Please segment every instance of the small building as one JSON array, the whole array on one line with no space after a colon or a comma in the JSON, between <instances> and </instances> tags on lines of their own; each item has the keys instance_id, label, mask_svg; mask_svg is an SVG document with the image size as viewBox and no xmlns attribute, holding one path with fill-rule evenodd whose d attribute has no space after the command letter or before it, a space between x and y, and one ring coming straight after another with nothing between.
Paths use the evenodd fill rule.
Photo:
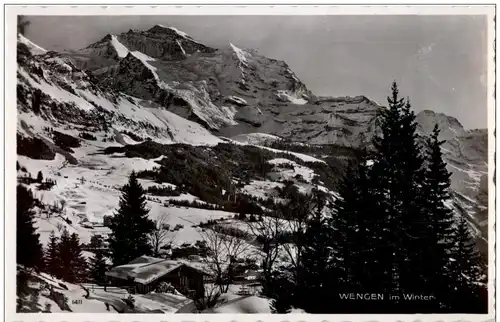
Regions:
<instances>
[{"instance_id":1,"label":"small building","mask_svg":"<svg viewBox=\"0 0 500 322\"><path fill-rule=\"evenodd\" d=\"M146 256L140 256L129 263L111 268L106 274L108 277L111 285L128 288L130 292L135 292L145 294L153 291L163 282L170 283L178 291L184 295L193 298L199 298L204 296L204 286L205 282L210 275L199 267L195 267L187 262L175 260L162 259Z\"/></svg>"},{"instance_id":2,"label":"small building","mask_svg":"<svg viewBox=\"0 0 500 322\"><path fill-rule=\"evenodd\" d=\"M254 281L252 282L260 281L261 279L262 274L260 271L251 269L247 269L242 273L240 274L235 277L235 281L240 282L247 282Z\"/></svg>"}]
</instances>

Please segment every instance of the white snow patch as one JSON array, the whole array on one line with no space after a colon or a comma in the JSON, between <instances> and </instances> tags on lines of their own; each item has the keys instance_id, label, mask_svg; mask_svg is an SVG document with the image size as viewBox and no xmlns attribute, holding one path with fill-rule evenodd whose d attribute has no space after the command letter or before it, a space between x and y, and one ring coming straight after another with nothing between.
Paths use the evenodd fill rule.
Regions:
<instances>
[{"instance_id":1,"label":"white snow patch","mask_svg":"<svg viewBox=\"0 0 500 322\"><path fill-rule=\"evenodd\" d=\"M237 96L228 96L226 99L235 103L239 105L248 105L247 101L242 98L241 98Z\"/></svg>"},{"instance_id":2,"label":"white snow patch","mask_svg":"<svg viewBox=\"0 0 500 322\"><path fill-rule=\"evenodd\" d=\"M169 29L175 32L179 35L186 38L190 38L190 36L184 32L177 29L178 28L167 26L169 27L159 24L157 26L167 29Z\"/></svg>"},{"instance_id":3,"label":"white snow patch","mask_svg":"<svg viewBox=\"0 0 500 322\"><path fill-rule=\"evenodd\" d=\"M201 119L214 128L219 128L222 124L231 125L235 125L238 123L233 119L234 113L227 114L229 113L226 107L220 108L213 104L205 86L199 86L197 87L192 84L186 83L182 89L178 88L174 88L159 79L155 72L155 76L159 81L159 85L184 99L191 107L194 113Z\"/></svg>"},{"instance_id":4,"label":"white snow patch","mask_svg":"<svg viewBox=\"0 0 500 322\"><path fill-rule=\"evenodd\" d=\"M282 139L279 137L274 135L263 133L250 133L246 134L241 134L233 137L230 139L244 144L255 144L259 145L268 144L272 143L276 141L280 141Z\"/></svg>"},{"instance_id":5,"label":"white snow patch","mask_svg":"<svg viewBox=\"0 0 500 322\"><path fill-rule=\"evenodd\" d=\"M70 72L73 70L72 67L67 64L62 58L58 57L52 57L54 58L49 58L44 61L51 63L54 63L60 66Z\"/></svg>"},{"instance_id":6,"label":"white snow patch","mask_svg":"<svg viewBox=\"0 0 500 322\"><path fill-rule=\"evenodd\" d=\"M275 165L275 169L269 174L273 180L280 181L286 180L295 181L300 177L301 178L308 183L310 183L316 175L312 169L302 166L294 162L284 159L275 159L268 162ZM285 168L280 168L280 166L285 164L289 164L293 166L293 169ZM310 191L313 187L306 187L303 191Z\"/></svg>"},{"instance_id":7,"label":"white snow patch","mask_svg":"<svg viewBox=\"0 0 500 322\"><path fill-rule=\"evenodd\" d=\"M230 44L230 45L233 50L236 54L238 58L242 65L243 65L246 67L248 67L248 62L247 58L249 55L248 53L241 49L235 46L231 43Z\"/></svg>"},{"instance_id":8,"label":"white snow patch","mask_svg":"<svg viewBox=\"0 0 500 322\"><path fill-rule=\"evenodd\" d=\"M250 195L259 198L266 199L271 197L274 198L277 192L275 189L276 187L283 188L284 184L272 181L252 180L250 184L246 185L241 189L242 193Z\"/></svg>"},{"instance_id":9,"label":"white snow patch","mask_svg":"<svg viewBox=\"0 0 500 322\"><path fill-rule=\"evenodd\" d=\"M33 55L41 55L46 53L48 51L34 43L30 40L21 34L18 34L18 42L22 43L28 47Z\"/></svg>"},{"instance_id":10,"label":"white snow patch","mask_svg":"<svg viewBox=\"0 0 500 322\"><path fill-rule=\"evenodd\" d=\"M294 166L298 165L296 163L296 162L286 159L282 158L278 158L267 161L270 164L277 165L290 164Z\"/></svg>"},{"instance_id":11,"label":"white snow patch","mask_svg":"<svg viewBox=\"0 0 500 322\"><path fill-rule=\"evenodd\" d=\"M303 105L308 103L308 101L306 99L297 97L295 94L296 93L291 93L288 91L283 90L279 90L276 95L277 95L279 99L285 100L297 105Z\"/></svg>"},{"instance_id":12,"label":"white snow patch","mask_svg":"<svg viewBox=\"0 0 500 322\"><path fill-rule=\"evenodd\" d=\"M129 51L117 38L115 35L111 35L111 43L115 49L119 57L122 58L126 57L128 55Z\"/></svg>"},{"instance_id":13,"label":"white snow patch","mask_svg":"<svg viewBox=\"0 0 500 322\"><path fill-rule=\"evenodd\" d=\"M182 45L179 41L180 40L176 40L177 45L179 46L183 54L186 55L186 53Z\"/></svg>"},{"instance_id":14,"label":"white snow patch","mask_svg":"<svg viewBox=\"0 0 500 322\"><path fill-rule=\"evenodd\" d=\"M306 162L314 162L327 163L324 161L305 154L293 152L282 150L275 149L267 147L255 145L256 146L260 148L265 149L278 153L285 153L290 154Z\"/></svg>"},{"instance_id":15,"label":"white snow patch","mask_svg":"<svg viewBox=\"0 0 500 322\"><path fill-rule=\"evenodd\" d=\"M240 139L237 135L236 137L230 139L228 138L226 139L234 144L245 145L251 145L259 148L268 150L276 153L280 153L289 154L294 156L306 162L314 162L327 163L323 160L321 160L311 156L305 154L293 152L285 150L281 150L255 144L247 143L243 140L242 141L244 142L237 141Z\"/></svg>"},{"instance_id":16,"label":"white snow patch","mask_svg":"<svg viewBox=\"0 0 500 322\"><path fill-rule=\"evenodd\" d=\"M222 141L216 137L199 124L185 119L172 112L168 111L162 107L148 107L144 106L147 102L131 97L135 104L126 99L120 98L117 105L120 113L129 118L138 121L143 121L164 130L169 134L163 143L170 143L174 142L191 144L196 145L215 145ZM140 133L141 136L146 136L145 133ZM120 129L117 126L113 127L118 130Z\"/></svg>"},{"instance_id":17,"label":"white snow patch","mask_svg":"<svg viewBox=\"0 0 500 322\"><path fill-rule=\"evenodd\" d=\"M61 102L71 102L75 103L78 108L89 111L95 109L95 107L83 98L79 96L73 94L53 84L47 83L44 79L40 79L39 78L37 82L32 76L23 69L19 67L18 73L23 76L26 81L33 87L41 90L45 94L49 95L55 100Z\"/></svg>"},{"instance_id":18,"label":"white snow patch","mask_svg":"<svg viewBox=\"0 0 500 322\"><path fill-rule=\"evenodd\" d=\"M272 313L270 307L271 299L255 296L251 296L249 297L241 297L227 301L221 305L213 308L205 310L204 313L242 313L249 314L253 313L255 314L259 313L266 314Z\"/></svg>"},{"instance_id":19,"label":"white snow patch","mask_svg":"<svg viewBox=\"0 0 500 322\"><path fill-rule=\"evenodd\" d=\"M114 47L116 50L119 57L122 58L126 57L129 53L131 54L142 62L146 67L152 71L156 79L159 80L159 79L156 73L157 68L153 66L148 63L150 61L155 61L155 59L139 51L129 51L127 47L125 46L120 42L119 41L116 36L112 35L111 38L112 36L111 42Z\"/></svg>"}]
</instances>

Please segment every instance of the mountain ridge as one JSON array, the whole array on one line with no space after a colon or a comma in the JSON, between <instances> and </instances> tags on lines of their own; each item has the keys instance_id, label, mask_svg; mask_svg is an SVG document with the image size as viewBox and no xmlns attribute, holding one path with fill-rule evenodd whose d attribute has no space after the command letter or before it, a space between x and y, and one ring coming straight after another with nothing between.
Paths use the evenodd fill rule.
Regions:
<instances>
[{"instance_id":1,"label":"mountain ridge","mask_svg":"<svg viewBox=\"0 0 500 322\"><path fill-rule=\"evenodd\" d=\"M296 76L286 63L262 56L253 51L240 49L231 43L226 49L215 49L201 44L177 30L160 26L155 26L145 31L133 30L117 35L108 34L100 40L75 53L45 52L25 37L18 36L19 43L25 45L32 54L18 50L18 135L23 138L37 137L53 145L53 134L45 128L56 128L63 133L77 137L83 133L92 132L99 140L95 142L84 142L97 148L109 146L107 140L126 146L136 144L147 139L166 144L178 143L191 145L214 146L227 140L257 147L279 145L281 141L291 142L298 147L332 145L356 149L366 144L376 132L375 121L378 111L384 107L362 95L354 97L334 97L316 96ZM441 138L448 140L443 147L444 157L452 174L453 206L458 214L468 217L478 236L487 237L487 188L484 183L487 178L487 130L465 130L456 118L428 110L416 114L420 134L427 135L436 123L442 128ZM74 158L81 167L94 162L92 157L85 156L75 147L74 152L64 151L67 158Z\"/></svg>"}]
</instances>

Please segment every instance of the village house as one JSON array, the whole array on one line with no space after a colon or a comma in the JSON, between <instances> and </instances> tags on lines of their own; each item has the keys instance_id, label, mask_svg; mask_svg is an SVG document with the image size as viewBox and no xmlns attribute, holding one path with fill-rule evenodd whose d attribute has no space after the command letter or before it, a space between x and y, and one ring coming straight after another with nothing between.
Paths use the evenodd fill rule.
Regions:
<instances>
[{"instance_id":1,"label":"village house","mask_svg":"<svg viewBox=\"0 0 500 322\"><path fill-rule=\"evenodd\" d=\"M204 296L204 287L205 283L210 276L202 269L184 261L176 260L161 259L147 256L140 256L129 263L111 268L106 274L108 277L111 285L127 288L132 292L145 294L156 290L160 283L164 282L169 283L178 291L184 295L193 298L199 298Z\"/></svg>"}]
</instances>

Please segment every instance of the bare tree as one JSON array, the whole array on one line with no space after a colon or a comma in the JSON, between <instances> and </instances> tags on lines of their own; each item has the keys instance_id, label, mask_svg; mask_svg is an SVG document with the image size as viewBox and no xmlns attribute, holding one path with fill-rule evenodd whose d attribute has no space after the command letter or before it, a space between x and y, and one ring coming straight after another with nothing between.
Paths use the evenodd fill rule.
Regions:
<instances>
[{"instance_id":1,"label":"bare tree","mask_svg":"<svg viewBox=\"0 0 500 322\"><path fill-rule=\"evenodd\" d=\"M201 234L209 249L208 255L205 262L215 278L215 284L218 285L220 293L227 293L232 276L232 270L236 259L240 258L249 247L250 245L243 239L233 236L217 232L211 229L207 229L201 233Z\"/></svg>"},{"instance_id":2,"label":"bare tree","mask_svg":"<svg viewBox=\"0 0 500 322\"><path fill-rule=\"evenodd\" d=\"M271 282L273 278L273 273L275 264L282 250L286 254L287 260L294 268L300 267L302 254L304 247L304 236L308 221L312 213L319 207L323 208L324 204L320 203L318 198L317 191L313 191L313 193L304 195L292 191L288 194L284 195L288 202L284 204L276 204L272 216L265 216L262 220L254 222L248 222L249 229L255 236L262 247L263 257L262 263L264 283L264 287L263 291L266 292L265 286L267 282Z\"/></svg>"},{"instance_id":3,"label":"bare tree","mask_svg":"<svg viewBox=\"0 0 500 322\"><path fill-rule=\"evenodd\" d=\"M162 213L156 220L154 220L155 224L155 228L149 236L149 241L153 249L153 256L159 256L162 246L167 245L172 245L174 241L174 237L169 236L170 225L168 224L170 215L166 213Z\"/></svg>"},{"instance_id":4,"label":"bare tree","mask_svg":"<svg viewBox=\"0 0 500 322\"><path fill-rule=\"evenodd\" d=\"M263 217L262 220L254 222L247 222L248 226L250 230L262 247L263 256L262 263L263 274L264 280L270 280L273 266L280 252L280 244L281 240L280 236L282 236L284 227L282 223L285 221L276 216L277 217Z\"/></svg>"},{"instance_id":5,"label":"bare tree","mask_svg":"<svg viewBox=\"0 0 500 322\"><path fill-rule=\"evenodd\" d=\"M211 285L206 285L205 290L203 297L199 297L194 299L194 303L198 311L201 312L209 308L213 307L217 304L219 299L222 294L219 287L218 286L214 284L209 284Z\"/></svg>"}]
</instances>

